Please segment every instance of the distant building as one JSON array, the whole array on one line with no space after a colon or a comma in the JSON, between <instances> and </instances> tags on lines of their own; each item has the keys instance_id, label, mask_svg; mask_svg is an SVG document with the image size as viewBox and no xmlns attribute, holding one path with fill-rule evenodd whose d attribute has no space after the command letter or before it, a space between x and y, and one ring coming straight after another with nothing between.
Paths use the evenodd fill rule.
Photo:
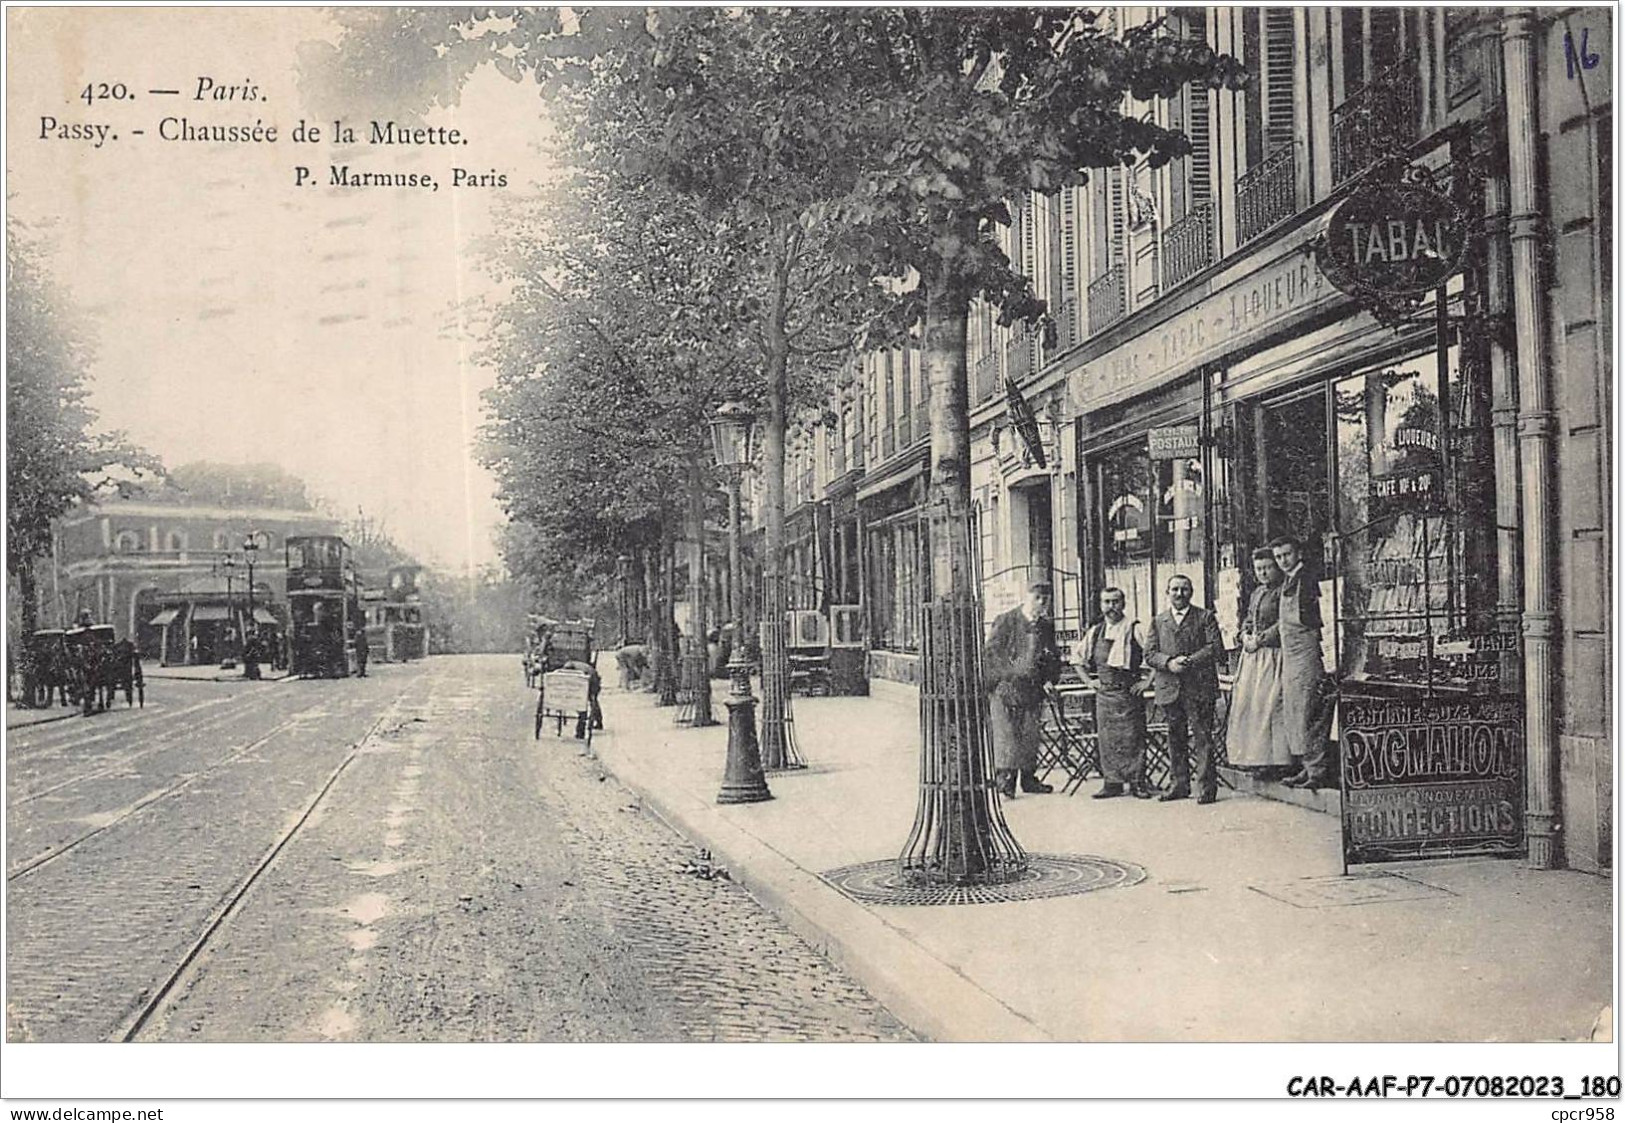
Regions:
<instances>
[{"instance_id":1,"label":"distant building","mask_svg":"<svg viewBox=\"0 0 1625 1123\"><path fill-rule=\"evenodd\" d=\"M286 617L284 540L290 535L338 533L338 522L309 509L199 505L147 500L109 500L81 506L60 519L54 531L52 555L38 582L40 627L63 626L87 608L98 622L112 623L122 636L133 636L143 656L173 662L201 661L205 639L215 659L228 622L247 619L249 567L243 548L245 536L255 531L259 548L253 552L253 600L256 620L265 627ZM177 628L165 643L164 627ZM201 640L194 651L190 635Z\"/></svg>"}]
</instances>

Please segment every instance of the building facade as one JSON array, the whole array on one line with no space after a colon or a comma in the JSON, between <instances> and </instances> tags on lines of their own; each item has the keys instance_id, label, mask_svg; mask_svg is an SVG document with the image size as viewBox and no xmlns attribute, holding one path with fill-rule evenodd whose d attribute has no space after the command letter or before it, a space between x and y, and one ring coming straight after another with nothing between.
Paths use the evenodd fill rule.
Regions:
<instances>
[{"instance_id":1,"label":"building facade","mask_svg":"<svg viewBox=\"0 0 1625 1123\"><path fill-rule=\"evenodd\" d=\"M133 637L142 655L168 663L215 662L229 651L228 632L250 617L250 567L242 547L247 534L257 534L252 569L252 615L258 624L280 628L286 619L284 540L291 535L337 533L338 523L313 511L270 508L233 508L131 500L112 500L81 506L60 519L54 531L52 555L38 582L40 626L62 628L88 610L95 621L113 624L121 636Z\"/></svg>"},{"instance_id":2,"label":"building facade","mask_svg":"<svg viewBox=\"0 0 1625 1123\"><path fill-rule=\"evenodd\" d=\"M989 617L1013 603L1036 572L1052 577L1061 640L1076 639L1104 586L1123 588L1133 617L1160 611L1168 577L1183 573L1218 616L1234 660L1251 583L1250 551L1284 534L1303 540L1322 589L1324 662L1350 695L1516 699L1523 715L1524 829L1532 862L1605 869L1612 849L1610 543L1612 223L1611 13L1604 8L1114 8L1117 27L1156 18L1243 60L1256 79L1242 92L1188 88L1172 99L1127 106L1187 132L1194 152L1165 166L1107 169L1079 188L1014 201L1003 248L1048 303L1056 324L1052 347L1035 328L998 326L992 308L973 309L968 331L975 530L984 604ZM796 557L802 587L859 591L871 675L916 681L921 603L929 596L923 501L928 430L918 350L870 352L799 438L808 452L800 501L808 510ZM1390 177L1423 183L1458 209L1464 256L1445 285L1395 304L1344 291L1327 262L1327 235L1342 204ZM1432 247L1367 241L1366 264Z\"/></svg>"}]
</instances>

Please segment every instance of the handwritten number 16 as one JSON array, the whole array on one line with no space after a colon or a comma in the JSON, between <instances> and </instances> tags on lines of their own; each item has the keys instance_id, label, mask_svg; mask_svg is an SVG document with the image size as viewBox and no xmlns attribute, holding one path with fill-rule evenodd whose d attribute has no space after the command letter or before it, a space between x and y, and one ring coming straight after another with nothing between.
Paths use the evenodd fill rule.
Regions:
<instances>
[{"instance_id":1,"label":"handwritten number 16","mask_svg":"<svg viewBox=\"0 0 1625 1123\"><path fill-rule=\"evenodd\" d=\"M1589 28L1582 28L1580 42L1577 50L1571 33L1566 33L1564 39L1565 58L1568 78L1572 80L1577 77L1580 70L1592 70L1600 64L1600 56L1589 51Z\"/></svg>"}]
</instances>

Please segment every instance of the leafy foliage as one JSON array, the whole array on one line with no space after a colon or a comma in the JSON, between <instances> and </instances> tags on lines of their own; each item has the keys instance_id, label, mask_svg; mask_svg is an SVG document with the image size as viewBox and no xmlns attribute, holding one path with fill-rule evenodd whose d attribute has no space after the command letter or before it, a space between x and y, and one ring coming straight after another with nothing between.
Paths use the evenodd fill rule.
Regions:
<instances>
[{"instance_id":1,"label":"leafy foliage","mask_svg":"<svg viewBox=\"0 0 1625 1123\"><path fill-rule=\"evenodd\" d=\"M284 508L294 510L312 509L306 482L273 463L228 464L206 461L197 461L176 467L169 474L166 488L153 497L161 500L216 506Z\"/></svg>"},{"instance_id":2,"label":"leafy foliage","mask_svg":"<svg viewBox=\"0 0 1625 1123\"><path fill-rule=\"evenodd\" d=\"M86 371L92 355L85 331L53 283L43 262L43 250L14 224L7 229L8 268L6 357L7 429L7 568L11 574L23 574L35 559L49 551L52 522L76 502L88 499L99 486L127 490L143 477L160 477L163 468L154 457L130 444L122 434L95 431L96 415L87 402Z\"/></svg>"}]
</instances>

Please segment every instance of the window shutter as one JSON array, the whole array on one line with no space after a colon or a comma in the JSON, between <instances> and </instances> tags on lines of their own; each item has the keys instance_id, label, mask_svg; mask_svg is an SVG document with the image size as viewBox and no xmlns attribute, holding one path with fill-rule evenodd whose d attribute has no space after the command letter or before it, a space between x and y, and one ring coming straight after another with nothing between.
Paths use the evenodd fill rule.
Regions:
<instances>
[{"instance_id":1,"label":"window shutter","mask_svg":"<svg viewBox=\"0 0 1625 1123\"><path fill-rule=\"evenodd\" d=\"M1127 257L1127 226L1126 183L1127 169L1115 168L1110 173L1110 265L1115 266L1124 263Z\"/></svg>"},{"instance_id":2,"label":"window shutter","mask_svg":"<svg viewBox=\"0 0 1625 1123\"><path fill-rule=\"evenodd\" d=\"M1111 169L1103 169L1094 173L1090 186L1092 218L1091 243L1091 280L1097 279L1111 268L1110 222Z\"/></svg>"},{"instance_id":3,"label":"window shutter","mask_svg":"<svg viewBox=\"0 0 1625 1123\"><path fill-rule=\"evenodd\" d=\"M1264 28L1263 68L1265 75L1265 142L1268 153L1293 145L1295 110L1294 64L1296 58L1293 9L1272 7L1263 10Z\"/></svg>"},{"instance_id":4,"label":"window shutter","mask_svg":"<svg viewBox=\"0 0 1625 1123\"><path fill-rule=\"evenodd\" d=\"M1189 158L1189 189L1190 205L1193 209L1212 197L1212 187L1209 106L1210 90L1205 86L1193 84L1186 89L1189 104L1186 131L1192 145L1192 152Z\"/></svg>"}]
</instances>

